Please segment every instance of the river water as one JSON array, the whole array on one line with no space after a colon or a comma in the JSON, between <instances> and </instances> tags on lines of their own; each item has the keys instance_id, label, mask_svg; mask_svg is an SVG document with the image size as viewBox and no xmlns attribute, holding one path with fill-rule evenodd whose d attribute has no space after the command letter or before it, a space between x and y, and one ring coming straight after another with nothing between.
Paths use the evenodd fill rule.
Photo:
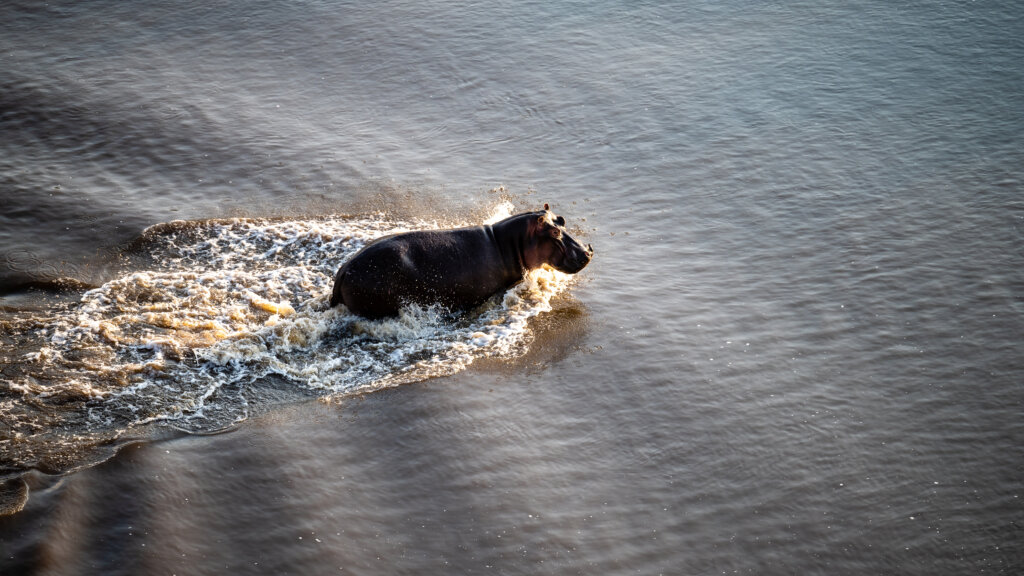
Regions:
<instances>
[{"instance_id":1,"label":"river water","mask_svg":"<svg viewBox=\"0 0 1024 576\"><path fill-rule=\"evenodd\" d=\"M0 438L0 574L424 574L1015 574L1024 568L1024 8L1013 2L493 2L122 3L6 1L0 9ZM400 319L373 323L325 306L334 269L360 246L383 234L489 222L546 203L596 252L593 262L575 278L544 270L469 314L410 308Z\"/></svg>"}]
</instances>

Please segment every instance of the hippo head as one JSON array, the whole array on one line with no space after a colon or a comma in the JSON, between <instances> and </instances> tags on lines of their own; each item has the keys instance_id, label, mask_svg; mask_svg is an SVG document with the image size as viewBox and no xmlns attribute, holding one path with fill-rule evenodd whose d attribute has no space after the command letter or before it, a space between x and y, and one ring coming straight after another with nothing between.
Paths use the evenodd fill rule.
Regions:
<instances>
[{"instance_id":1,"label":"hippo head","mask_svg":"<svg viewBox=\"0 0 1024 576\"><path fill-rule=\"evenodd\" d=\"M523 251L523 263L527 269L538 268L545 264L563 273L574 274L583 269L590 261L593 255L593 248L588 244L585 248L565 231L565 219L550 212L549 205L545 203L544 210L533 213L535 217L529 224L528 238Z\"/></svg>"}]
</instances>

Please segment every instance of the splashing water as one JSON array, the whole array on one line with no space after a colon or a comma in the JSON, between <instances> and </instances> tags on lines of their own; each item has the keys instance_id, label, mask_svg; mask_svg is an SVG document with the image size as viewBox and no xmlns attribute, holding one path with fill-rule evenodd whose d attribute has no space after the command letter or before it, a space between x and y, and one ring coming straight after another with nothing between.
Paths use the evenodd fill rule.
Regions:
<instances>
[{"instance_id":1,"label":"splashing water","mask_svg":"<svg viewBox=\"0 0 1024 576\"><path fill-rule=\"evenodd\" d=\"M372 239L388 234L438 227L435 222L391 221L379 215L372 217L336 217L302 220L241 219L161 224L146 231L141 241L155 269L133 272L85 293L78 304L44 321L42 345L22 358L23 376L0 382L0 414L10 423L0 440L4 465L22 469L36 464L46 442L58 437L64 446L78 436L108 436L157 421L191 432L213 432L244 420L253 406L271 402L261 391L271 381L298 394L331 398L459 372L481 356L511 358L523 353L531 340L528 319L551 308L550 299L569 285L571 277L553 270L534 270L518 285L467 314L452 314L436 308L409 307L398 318L370 321L326 304L338 266ZM511 214L510 203L499 205L489 222Z\"/></svg>"}]
</instances>

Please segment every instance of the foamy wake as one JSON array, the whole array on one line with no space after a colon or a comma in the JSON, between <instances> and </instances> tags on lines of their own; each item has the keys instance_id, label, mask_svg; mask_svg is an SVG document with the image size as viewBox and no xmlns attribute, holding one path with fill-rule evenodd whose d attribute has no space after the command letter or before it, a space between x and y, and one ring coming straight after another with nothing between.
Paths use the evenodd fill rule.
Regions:
<instances>
[{"instance_id":1,"label":"foamy wake","mask_svg":"<svg viewBox=\"0 0 1024 576\"><path fill-rule=\"evenodd\" d=\"M80 403L91 423L120 427L162 420L190 430L212 431L246 418L251 401L261 401L252 384L268 377L284 378L290 386L323 397L333 397L459 372L481 357L514 357L524 352L531 338L528 319L551 309L550 299L568 286L571 277L552 270L534 270L522 283L474 311L454 316L437 309L412 307L393 320L369 321L327 304L335 270L348 257L375 237L404 231L438 227L431 222L398 222L378 216L355 218L340 217L304 220L268 220L244 219L162 225L146 233L148 251L156 258L156 269L130 273L85 294L71 316L55 319L47 344L29 358L31 367L23 380L10 384L27 399L63 395ZM511 206L505 203L496 210L492 221L509 215Z\"/></svg>"}]
</instances>

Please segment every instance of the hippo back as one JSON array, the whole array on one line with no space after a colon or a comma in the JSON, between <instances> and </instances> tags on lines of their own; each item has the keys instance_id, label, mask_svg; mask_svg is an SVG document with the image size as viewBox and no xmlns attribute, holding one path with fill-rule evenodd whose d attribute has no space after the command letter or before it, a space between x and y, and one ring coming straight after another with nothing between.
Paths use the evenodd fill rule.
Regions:
<instances>
[{"instance_id":1,"label":"hippo back","mask_svg":"<svg viewBox=\"0 0 1024 576\"><path fill-rule=\"evenodd\" d=\"M352 311L365 317L376 318L395 315L402 306L413 303L423 305L440 304L450 309L465 309L478 305L495 293L515 283L522 275L506 269L505 261L489 225L451 230L417 231L378 239L365 247L343 265L336 276L331 305L343 303Z\"/></svg>"}]
</instances>

